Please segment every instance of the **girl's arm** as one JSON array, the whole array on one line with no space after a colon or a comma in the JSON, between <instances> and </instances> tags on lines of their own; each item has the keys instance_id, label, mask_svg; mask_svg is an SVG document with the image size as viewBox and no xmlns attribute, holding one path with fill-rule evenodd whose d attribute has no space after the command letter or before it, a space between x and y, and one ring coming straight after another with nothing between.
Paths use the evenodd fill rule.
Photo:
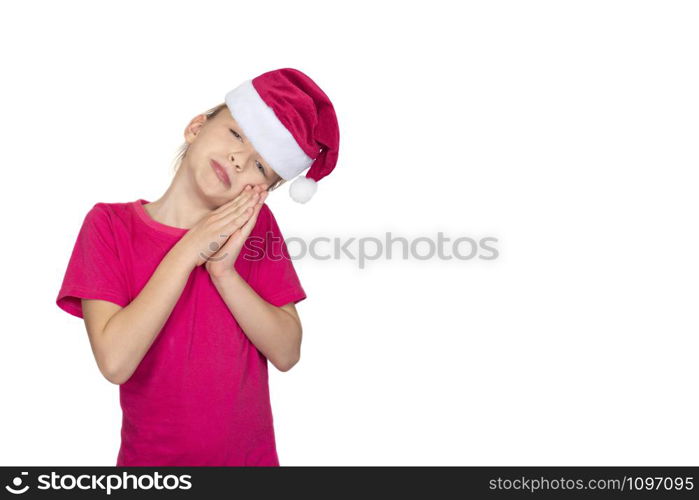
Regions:
<instances>
[{"instance_id":1,"label":"girl's arm","mask_svg":"<svg viewBox=\"0 0 699 500\"><path fill-rule=\"evenodd\" d=\"M136 297L125 307L121 308L109 318L103 328L92 328L91 338L93 351L102 372L108 380L115 384L122 384L128 380L136 369L169 317L180 296L195 265L190 259L185 259L181 248L175 245L162 260L147 283ZM99 311L96 306L91 305L83 309L85 321L89 329L99 322L94 317L90 317L94 311Z\"/></svg>"},{"instance_id":2,"label":"girl's arm","mask_svg":"<svg viewBox=\"0 0 699 500\"><path fill-rule=\"evenodd\" d=\"M249 212L258 201L254 191L246 189L233 199L202 217L170 250L161 261L147 283L136 297L126 306L115 312L116 305L109 307L102 303L87 303L84 312L89 316L85 319L94 353L101 371L113 383L122 384L131 377L169 317L180 296L194 268L209 260L199 249L206 248L222 234L236 232L249 219Z\"/></svg>"},{"instance_id":3,"label":"girl's arm","mask_svg":"<svg viewBox=\"0 0 699 500\"><path fill-rule=\"evenodd\" d=\"M246 335L257 348L261 352L269 359L278 370L285 372L295 365L300 358L300 350L302 335L302 327L293 305L278 307L271 304L258 295L234 269L227 273L217 277L212 276L212 280L224 301Z\"/></svg>"}]
</instances>

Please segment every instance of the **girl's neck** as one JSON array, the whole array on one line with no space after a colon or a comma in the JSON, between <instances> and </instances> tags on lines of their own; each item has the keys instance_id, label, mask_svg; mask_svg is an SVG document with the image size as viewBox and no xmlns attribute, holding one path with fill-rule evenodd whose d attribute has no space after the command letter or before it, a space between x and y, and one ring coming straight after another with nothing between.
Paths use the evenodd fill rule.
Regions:
<instances>
[{"instance_id":1,"label":"girl's neck","mask_svg":"<svg viewBox=\"0 0 699 500\"><path fill-rule=\"evenodd\" d=\"M149 215L156 221L163 224L177 228L190 229L203 217L217 207L209 207L187 187L186 176L180 174L184 169L180 168L168 189L161 197L154 201L143 206Z\"/></svg>"}]
</instances>

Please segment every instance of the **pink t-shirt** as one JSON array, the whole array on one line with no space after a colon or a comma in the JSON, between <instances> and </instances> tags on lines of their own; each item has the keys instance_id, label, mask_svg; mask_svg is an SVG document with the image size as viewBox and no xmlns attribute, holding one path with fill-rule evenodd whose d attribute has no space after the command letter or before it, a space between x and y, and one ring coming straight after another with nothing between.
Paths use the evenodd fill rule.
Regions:
<instances>
[{"instance_id":1,"label":"pink t-shirt","mask_svg":"<svg viewBox=\"0 0 699 500\"><path fill-rule=\"evenodd\" d=\"M132 376L119 387L122 412L121 444L116 466L279 466L269 392L267 359L246 336L216 289L204 265L194 268L171 314ZM149 201L140 200L123 203L97 203L87 214L78 235L56 303L60 308L82 319L81 298L107 300L125 308L146 284L165 255L188 230L165 225L154 220L142 206ZM263 204L254 228L233 266L259 296L275 306L301 301L306 297L273 214L267 205Z\"/></svg>"}]
</instances>

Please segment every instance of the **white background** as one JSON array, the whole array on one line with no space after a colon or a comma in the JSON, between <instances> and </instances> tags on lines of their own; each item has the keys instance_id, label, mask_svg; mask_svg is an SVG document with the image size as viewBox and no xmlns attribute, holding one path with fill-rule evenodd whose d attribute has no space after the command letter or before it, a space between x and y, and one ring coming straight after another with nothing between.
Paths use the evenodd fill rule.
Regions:
<instances>
[{"instance_id":1,"label":"white background","mask_svg":"<svg viewBox=\"0 0 699 500\"><path fill-rule=\"evenodd\" d=\"M1 105L3 235L0 465L115 465L122 423L117 388L99 374L82 321L57 308L55 301L82 218L95 203L158 199L170 184L172 160L190 118L222 102L226 92L244 80L281 67L296 67L311 76L332 98L341 128L340 161L307 205L296 204L288 196L288 183L267 199L286 237L306 237L438 237L496 237L499 258L462 260L399 258L373 260L362 270L355 259L294 261L308 298L297 306L304 329L301 361L286 374L269 368L279 458L282 465L699 465L697 361L699 254L697 183L699 115L698 12L695 2L587 1L574 2L278 2L5 2L0 13L3 77Z\"/></svg>"}]
</instances>

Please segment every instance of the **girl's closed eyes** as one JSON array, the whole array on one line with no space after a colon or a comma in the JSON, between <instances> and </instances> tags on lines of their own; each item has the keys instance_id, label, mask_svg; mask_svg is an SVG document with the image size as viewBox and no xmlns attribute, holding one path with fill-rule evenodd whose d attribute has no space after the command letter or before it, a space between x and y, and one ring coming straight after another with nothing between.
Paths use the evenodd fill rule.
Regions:
<instances>
[{"instance_id":1,"label":"girl's closed eyes","mask_svg":"<svg viewBox=\"0 0 699 500\"><path fill-rule=\"evenodd\" d=\"M266 178L267 176L264 166L260 163L260 162L256 160L256 164L261 172ZM241 137L239 133L234 130L229 128L230 132L242 142L244 142L243 138Z\"/></svg>"}]
</instances>

